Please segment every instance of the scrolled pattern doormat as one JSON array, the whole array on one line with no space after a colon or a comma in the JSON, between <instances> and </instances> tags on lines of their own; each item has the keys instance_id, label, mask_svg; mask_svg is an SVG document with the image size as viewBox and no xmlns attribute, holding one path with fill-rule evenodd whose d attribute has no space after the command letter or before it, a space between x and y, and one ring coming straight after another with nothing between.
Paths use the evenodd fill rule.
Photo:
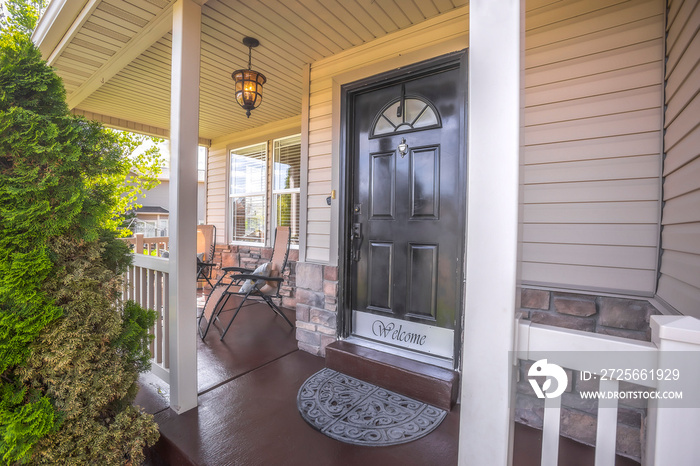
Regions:
<instances>
[{"instance_id":1,"label":"scrolled pattern doormat","mask_svg":"<svg viewBox=\"0 0 700 466\"><path fill-rule=\"evenodd\" d=\"M422 437L433 431L447 415L446 411L368 383L330 369L326 368L308 378L298 391L297 406L302 416L310 425L331 438L351 444L370 446L387 446L409 442Z\"/></svg>"}]
</instances>

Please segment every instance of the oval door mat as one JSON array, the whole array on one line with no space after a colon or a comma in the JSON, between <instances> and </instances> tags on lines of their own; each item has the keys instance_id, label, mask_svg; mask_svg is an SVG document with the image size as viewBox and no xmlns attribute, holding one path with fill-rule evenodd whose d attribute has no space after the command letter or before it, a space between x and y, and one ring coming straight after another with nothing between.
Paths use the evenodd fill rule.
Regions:
<instances>
[{"instance_id":1,"label":"oval door mat","mask_svg":"<svg viewBox=\"0 0 700 466\"><path fill-rule=\"evenodd\" d=\"M385 446L405 443L423 437L435 429L442 421L446 415L446 411L362 381L330 369L325 368L307 379L298 392L297 405L302 416L310 425L331 438L348 443L369 446Z\"/></svg>"}]
</instances>

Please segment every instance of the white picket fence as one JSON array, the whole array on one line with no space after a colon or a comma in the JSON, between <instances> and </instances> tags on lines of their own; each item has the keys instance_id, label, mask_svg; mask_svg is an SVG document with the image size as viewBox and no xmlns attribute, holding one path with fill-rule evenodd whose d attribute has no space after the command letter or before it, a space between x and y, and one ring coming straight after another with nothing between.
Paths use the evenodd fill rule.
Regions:
<instances>
[{"instance_id":1,"label":"white picket fence","mask_svg":"<svg viewBox=\"0 0 700 466\"><path fill-rule=\"evenodd\" d=\"M151 372L167 383L170 383L169 371L170 367L169 340L169 259L139 254L133 254L133 265L128 268L124 282L124 300L129 299L139 303L142 307L155 310L157 314L157 318L154 327L150 329L150 333L155 336L150 348L152 356L151 365Z\"/></svg>"}]
</instances>

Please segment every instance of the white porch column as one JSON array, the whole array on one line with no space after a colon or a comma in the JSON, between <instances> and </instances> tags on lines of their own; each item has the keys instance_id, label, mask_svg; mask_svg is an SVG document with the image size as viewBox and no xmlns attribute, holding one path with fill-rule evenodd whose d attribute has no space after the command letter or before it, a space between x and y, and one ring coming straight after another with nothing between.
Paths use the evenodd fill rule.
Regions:
<instances>
[{"instance_id":1,"label":"white porch column","mask_svg":"<svg viewBox=\"0 0 700 466\"><path fill-rule=\"evenodd\" d=\"M179 414L197 406L196 301L196 235L197 213L197 161L198 143L201 5L193 0L178 0L173 8L171 91L170 142L171 153L170 170L170 336L170 407Z\"/></svg>"},{"instance_id":2,"label":"white porch column","mask_svg":"<svg viewBox=\"0 0 700 466\"><path fill-rule=\"evenodd\" d=\"M661 401L651 400L649 404L647 427L647 447L645 464L658 466L669 465L688 465L697 464L700 453L700 444L696 436L700 430L700 408L697 404L700 391L700 369L697 365L700 349L700 320L687 316L651 316L652 340L659 349L659 368L663 370L679 370L678 384L672 380L660 379L657 388L658 392L677 391L681 388L683 400L672 400L667 403L677 407L664 407Z\"/></svg>"},{"instance_id":3,"label":"white porch column","mask_svg":"<svg viewBox=\"0 0 700 466\"><path fill-rule=\"evenodd\" d=\"M521 16L524 12L524 0L471 0L469 10L468 139L468 185L465 308L459 451L459 464L474 466L497 466L510 464L512 453L513 371L511 351L514 347L516 292L521 94Z\"/></svg>"}]
</instances>

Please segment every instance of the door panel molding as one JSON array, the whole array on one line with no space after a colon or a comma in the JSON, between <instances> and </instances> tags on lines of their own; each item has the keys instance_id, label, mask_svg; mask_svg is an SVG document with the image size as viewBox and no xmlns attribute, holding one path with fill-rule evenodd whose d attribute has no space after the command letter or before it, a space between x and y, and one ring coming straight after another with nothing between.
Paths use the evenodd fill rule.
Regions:
<instances>
[{"instance_id":1,"label":"door panel molding","mask_svg":"<svg viewBox=\"0 0 700 466\"><path fill-rule=\"evenodd\" d=\"M396 161L394 152L383 152L370 154L371 163L370 168L370 219L394 219L396 208L395 202L396 182Z\"/></svg>"},{"instance_id":2,"label":"door panel molding","mask_svg":"<svg viewBox=\"0 0 700 466\"><path fill-rule=\"evenodd\" d=\"M393 306L392 298L393 292L394 243L390 242L369 241L369 245L368 272L369 277L367 294L368 298L367 309L390 313Z\"/></svg>"},{"instance_id":3,"label":"door panel molding","mask_svg":"<svg viewBox=\"0 0 700 466\"><path fill-rule=\"evenodd\" d=\"M438 266L439 244L430 244L408 243L408 286L409 294L406 315L426 321L436 322L438 281Z\"/></svg>"},{"instance_id":4,"label":"door panel molding","mask_svg":"<svg viewBox=\"0 0 700 466\"><path fill-rule=\"evenodd\" d=\"M410 218L414 220L438 220L440 208L440 146L428 146L409 150L410 174L409 192L410 210Z\"/></svg>"}]
</instances>

